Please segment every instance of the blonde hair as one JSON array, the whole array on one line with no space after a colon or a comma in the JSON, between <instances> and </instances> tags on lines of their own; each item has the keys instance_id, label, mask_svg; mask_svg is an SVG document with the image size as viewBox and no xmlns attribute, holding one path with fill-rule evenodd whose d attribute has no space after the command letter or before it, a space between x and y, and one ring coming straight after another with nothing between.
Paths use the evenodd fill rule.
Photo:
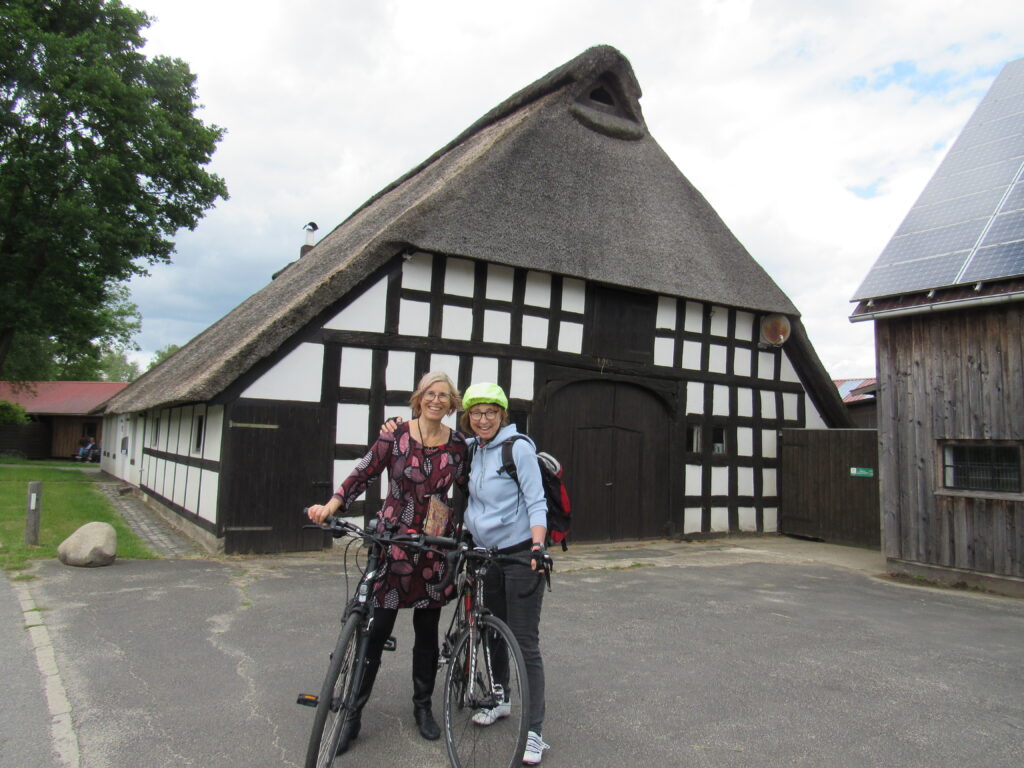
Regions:
<instances>
[{"instance_id":1,"label":"blonde hair","mask_svg":"<svg viewBox=\"0 0 1024 768\"><path fill-rule=\"evenodd\" d=\"M444 371L431 371L422 376L410 399L413 417L418 418L421 412L421 402L425 391L438 382L442 382L447 385L450 395L448 411L449 416L461 408L461 396L455 384Z\"/></svg>"}]
</instances>

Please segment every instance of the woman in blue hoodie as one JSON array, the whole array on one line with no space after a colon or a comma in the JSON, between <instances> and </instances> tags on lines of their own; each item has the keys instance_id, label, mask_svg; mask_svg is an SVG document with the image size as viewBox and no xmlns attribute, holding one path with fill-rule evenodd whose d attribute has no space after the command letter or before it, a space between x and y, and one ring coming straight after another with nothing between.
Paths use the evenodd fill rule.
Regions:
<instances>
[{"instance_id":1,"label":"woman in blue hoodie","mask_svg":"<svg viewBox=\"0 0 1024 768\"><path fill-rule=\"evenodd\" d=\"M539 764L548 745L540 738L545 709L543 662L539 646L539 625L544 590L535 588L538 575L544 568L547 509L534 443L527 438L512 441L512 454L519 482L502 471L502 443L519 433L508 417L508 400L503 390L495 383L472 384L463 395L463 412L460 423L468 443L470 456L469 499L464 522L476 545L496 549L503 554L523 553L518 561L501 564L504 578L487 580L484 600L492 612L507 623L517 639L526 664L530 696L529 709L529 732L523 763L530 765ZM476 712L473 719L477 725L487 726L510 714L510 705L505 704Z\"/></svg>"}]
</instances>

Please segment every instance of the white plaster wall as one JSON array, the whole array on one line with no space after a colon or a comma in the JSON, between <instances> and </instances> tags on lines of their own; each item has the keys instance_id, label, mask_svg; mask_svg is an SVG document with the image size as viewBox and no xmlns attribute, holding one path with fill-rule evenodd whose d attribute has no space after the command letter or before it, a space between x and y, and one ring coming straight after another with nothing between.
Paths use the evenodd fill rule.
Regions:
<instances>
[{"instance_id":1,"label":"white plaster wall","mask_svg":"<svg viewBox=\"0 0 1024 768\"><path fill-rule=\"evenodd\" d=\"M546 308L550 307L551 301L551 274L539 272L531 271L527 273L525 290L524 303L533 306Z\"/></svg>"},{"instance_id":2,"label":"white plaster wall","mask_svg":"<svg viewBox=\"0 0 1024 768\"><path fill-rule=\"evenodd\" d=\"M753 417L753 392L750 388L737 388L737 415L741 417Z\"/></svg>"},{"instance_id":3,"label":"white plaster wall","mask_svg":"<svg viewBox=\"0 0 1024 768\"><path fill-rule=\"evenodd\" d=\"M754 456L753 433L753 429L749 427L737 427L736 431L737 451L737 455L742 456Z\"/></svg>"},{"instance_id":4,"label":"white plaster wall","mask_svg":"<svg viewBox=\"0 0 1024 768\"><path fill-rule=\"evenodd\" d=\"M773 354L768 352L759 352L758 373L758 377L764 379L774 379L775 373L775 358Z\"/></svg>"},{"instance_id":5,"label":"white plaster wall","mask_svg":"<svg viewBox=\"0 0 1024 768\"><path fill-rule=\"evenodd\" d=\"M487 279L485 293L486 298L499 301L512 301L513 297L514 277L514 270L510 267L490 263L487 268Z\"/></svg>"},{"instance_id":6,"label":"white plaster wall","mask_svg":"<svg viewBox=\"0 0 1024 768\"><path fill-rule=\"evenodd\" d=\"M761 430L762 442L762 457L767 458L777 458L778 454L777 445L778 447L778 438L776 430L772 429Z\"/></svg>"},{"instance_id":7,"label":"white plaster wall","mask_svg":"<svg viewBox=\"0 0 1024 768\"><path fill-rule=\"evenodd\" d=\"M739 496L752 496L754 492L754 469L751 467L737 467L737 492Z\"/></svg>"},{"instance_id":8,"label":"white plaster wall","mask_svg":"<svg viewBox=\"0 0 1024 768\"><path fill-rule=\"evenodd\" d=\"M473 363L472 374L471 378L472 382L497 382L498 376L498 359L489 357L473 357Z\"/></svg>"},{"instance_id":9,"label":"white plaster wall","mask_svg":"<svg viewBox=\"0 0 1024 768\"><path fill-rule=\"evenodd\" d=\"M190 511L197 512L199 507L202 476L202 470L198 467L188 467L186 471L186 488L183 506Z\"/></svg>"},{"instance_id":10,"label":"white plaster wall","mask_svg":"<svg viewBox=\"0 0 1024 768\"><path fill-rule=\"evenodd\" d=\"M475 270L472 262L464 259L454 258L448 258L446 264L444 293L467 297L472 297L474 293L474 276Z\"/></svg>"},{"instance_id":11,"label":"white plaster wall","mask_svg":"<svg viewBox=\"0 0 1024 768\"><path fill-rule=\"evenodd\" d=\"M675 330L676 326L677 299L671 297L659 296L657 308L657 328L662 329Z\"/></svg>"},{"instance_id":12,"label":"white plaster wall","mask_svg":"<svg viewBox=\"0 0 1024 768\"><path fill-rule=\"evenodd\" d=\"M511 366L511 383L509 396L518 399L532 400L534 395L534 363L530 361L513 360Z\"/></svg>"},{"instance_id":13,"label":"white plaster wall","mask_svg":"<svg viewBox=\"0 0 1024 768\"><path fill-rule=\"evenodd\" d=\"M415 353L403 351L389 351L388 355L386 372L385 377L387 390L412 390L415 386Z\"/></svg>"},{"instance_id":14,"label":"white plaster wall","mask_svg":"<svg viewBox=\"0 0 1024 768\"><path fill-rule=\"evenodd\" d=\"M734 367L734 375L748 377L751 375L751 350L744 348L735 348L734 353L733 367Z\"/></svg>"},{"instance_id":15,"label":"white plaster wall","mask_svg":"<svg viewBox=\"0 0 1024 768\"><path fill-rule=\"evenodd\" d=\"M207 430L204 454L204 458L216 461L220 461L221 455L222 437L224 424L224 406L220 405L208 406L207 413Z\"/></svg>"},{"instance_id":16,"label":"white plaster wall","mask_svg":"<svg viewBox=\"0 0 1024 768\"><path fill-rule=\"evenodd\" d=\"M760 390L761 400L761 412L762 418L768 419L772 419L776 418L776 400L774 392L767 390Z\"/></svg>"},{"instance_id":17,"label":"white plaster wall","mask_svg":"<svg viewBox=\"0 0 1024 768\"><path fill-rule=\"evenodd\" d=\"M493 310L485 310L484 315L483 341L488 342L504 344L509 344L511 339L511 316L508 312Z\"/></svg>"},{"instance_id":18,"label":"white plaster wall","mask_svg":"<svg viewBox=\"0 0 1024 768\"><path fill-rule=\"evenodd\" d=\"M728 509L723 507L713 507L711 510L711 526L710 530L713 532L728 532Z\"/></svg>"},{"instance_id":19,"label":"white plaster wall","mask_svg":"<svg viewBox=\"0 0 1024 768\"><path fill-rule=\"evenodd\" d=\"M763 511L763 528L764 532L777 532L777 520L778 516L776 508L765 508Z\"/></svg>"},{"instance_id":20,"label":"white plaster wall","mask_svg":"<svg viewBox=\"0 0 1024 768\"><path fill-rule=\"evenodd\" d=\"M783 418L787 420L796 420L798 417L799 395L795 393L784 393L782 397L783 403Z\"/></svg>"},{"instance_id":21,"label":"white plaster wall","mask_svg":"<svg viewBox=\"0 0 1024 768\"><path fill-rule=\"evenodd\" d=\"M711 495L716 496L725 496L729 494L729 472L730 468L727 466L716 466L711 468Z\"/></svg>"},{"instance_id":22,"label":"white plaster wall","mask_svg":"<svg viewBox=\"0 0 1024 768\"><path fill-rule=\"evenodd\" d=\"M757 531L756 509L751 507L740 507L738 510L738 522L740 531Z\"/></svg>"},{"instance_id":23,"label":"white plaster wall","mask_svg":"<svg viewBox=\"0 0 1024 768\"><path fill-rule=\"evenodd\" d=\"M656 337L654 340L654 364L662 366L672 366L674 361L674 340L670 338Z\"/></svg>"},{"instance_id":24,"label":"white plaster wall","mask_svg":"<svg viewBox=\"0 0 1024 768\"><path fill-rule=\"evenodd\" d=\"M578 323L563 321L560 324L558 338L558 350L564 352L579 354L582 350L583 325Z\"/></svg>"},{"instance_id":25,"label":"white plaster wall","mask_svg":"<svg viewBox=\"0 0 1024 768\"><path fill-rule=\"evenodd\" d=\"M470 340L472 336L472 328L473 320L471 308L445 305L442 312L442 336L449 339L462 340ZM426 334L428 318L424 318L422 335Z\"/></svg>"},{"instance_id":26,"label":"white plaster wall","mask_svg":"<svg viewBox=\"0 0 1024 768\"><path fill-rule=\"evenodd\" d=\"M729 387L725 385L721 385L715 384L713 390L713 415L729 416Z\"/></svg>"},{"instance_id":27,"label":"white plaster wall","mask_svg":"<svg viewBox=\"0 0 1024 768\"><path fill-rule=\"evenodd\" d=\"M367 439L369 424L369 406L365 404L339 404L337 408L336 429L336 443L343 444L365 445Z\"/></svg>"},{"instance_id":28,"label":"white plaster wall","mask_svg":"<svg viewBox=\"0 0 1024 768\"><path fill-rule=\"evenodd\" d=\"M382 333L385 329L385 321L387 286L387 278L382 278L372 285L362 294L324 325L325 329Z\"/></svg>"},{"instance_id":29,"label":"white plaster wall","mask_svg":"<svg viewBox=\"0 0 1024 768\"><path fill-rule=\"evenodd\" d=\"M685 494L691 496L698 496L702 494L702 469L701 465L686 464L685 467Z\"/></svg>"},{"instance_id":30,"label":"white plaster wall","mask_svg":"<svg viewBox=\"0 0 1024 768\"><path fill-rule=\"evenodd\" d=\"M409 336L427 336L429 329L430 304L424 302L401 299L399 309L399 334ZM447 320L447 313L448 307L445 307L445 317Z\"/></svg>"},{"instance_id":31,"label":"white plaster wall","mask_svg":"<svg viewBox=\"0 0 1024 768\"><path fill-rule=\"evenodd\" d=\"M708 371L716 373L727 373L727 359L728 349L722 345L714 344L709 345L709 364Z\"/></svg>"},{"instance_id":32,"label":"white plaster wall","mask_svg":"<svg viewBox=\"0 0 1024 768\"><path fill-rule=\"evenodd\" d=\"M788 382L799 383L800 380L798 375L790 360L787 352L784 349L781 356L780 369L780 379Z\"/></svg>"},{"instance_id":33,"label":"white plaster wall","mask_svg":"<svg viewBox=\"0 0 1024 768\"><path fill-rule=\"evenodd\" d=\"M777 472L775 468L765 468L763 471L763 496L773 496L777 495L777 486L776 484Z\"/></svg>"},{"instance_id":34,"label":"white plaster wall","mask_svg":"<svg viewBox=\"0 0 1024 768\"><path fill-rule=\"evenodd\" d=\"M298 346L252 384L242 394L242 398L264 399L309 402L320 402L324 349L322 344L304 343Z\"/></svg>"},{"instance_id":35,"label":"white plaster wall","mask_svg":"<svg viewBox=\"0 0 1024 768\"><path fill-rule=\"evenodd\" d=\"M219 485L219 474L208 470L202 470L201 475L200 497L196 511L201 518L211 522L216 522L217 508L217 497Z\"/></svg>"},{"instance_id":36,"label":"white plaster wall","mask_svg":"<svg viewBox=\"0 0 1024 768\"><path fill-rule=\"evenodd\" d=\"M750 313L741 311L736 311L736 326L735 339L748 342L754 340L754 315Z\"/></svg>"},{"instance_id":37,"label":"white plaster wall","mask_svg":"<svg viewBox=\"0 0 1024 768\"><path fill-rule=\"evenodd\" d=\"M542 349L547 347L548 329L548 319L528 315L524 315L522 327L522 345L529 347Z\"/></svg>"},{"instance_id":38,"label":"white plaster wall","mask_svg":"<svg viewBox=\"0 0 1024 768\"><path fill-rule=\"evenodd\" d=\"M690 340L684 340L681 364L681 367L694 370L701 370L701 343Z\"/></svg>"},{"instance_id":39,"label":"white plaster wall","mask_svg":"<svg viewBox=\"0 0 1024 768\"><path fill-rule=\"evenodd\" d=\"M805 412L806 428L811 429L824 429L829 427L815 405L813 401L809 396L805 396Z\"/></svg>"},{"instance_id":40,"label":"white plaster wall","mask_svg":"<svg viewBox=\"0 0 1024 768\"><path fill-rule=\"evenodd\" d=\"M562 285L562 310L572 312L581 313L585 313L585 282L581 280L570 278L564 278Z\"/></svg>"},{"instance_id":41,"label":"white plaster wall","mask_svg":"<svg viewBox=\"0 0 1024 768\"><path fill-rule=\"evenodd\" d=\"M697 533L701 532L702 520L702 512L701 508L685 508L684 513L684 533Z\"/></svg>"},{"instance_id":42,"label":"white plaster wall","mask_svg":"<svg viewBox=\"0 0 1024 768\"><path fill-rule=\"evenodd\" d=\"M429 254L421 252L416 252L404 260L402 268L402 288L427 291L432 289L431 281L432 275L433 257Z\"/></svg>"},{"instance_id":43,"label":"white plaster wall","mask_svg":"<svg viewBox=\"0 0 1024 768\"><path fill-rule=\"evenodd\" d=\"M703 307L700 303L694 302L687 302L685 309L685 317L684 330L689 332L698 333L703 332Z\"/></svg>"},{"instance_id":44,"label":"white plaster wall","mask_svg":"<svg viewBox=\"0 0 1024 768\"><path fill-rule=\"evenodd\" d=\"M430 366L432 371L443 371L457 384L459 379L460 363L460 358L454 355L436 354L432 354L430 360Z\"/></svg>"},{"instance_id":45,"label":"white plaster wall","mask_svg":"<svg viewBox=\"0 0 1024 768\"><path fill-rule=\"evenodd\" d=\"M688 381L686 385L686 412L689 414L702 414L704 410L704 384L701 382Z\"/></svg>"},{"instance_id":46,"label":"white plaster wall","mask_svg":"<svg viewBox=\"0 0 1024 768\"><path fill-rule=\"evenodd\" d=\"M713 335L720 336L728 336L728 309L718 306L713 306L711 312L709 332Z\"/></svg>"},{"instance_id":47,"label":"white plaster wall","mask_svg":"<svg viewBox=\"0 0 1024 768\"><path fill-rule=\"evenodd\" d=\"M339 386L366 389L371 388L372 378L372 368L373 350L351 347L342 348Z\"/></svg>"}]
</instances>

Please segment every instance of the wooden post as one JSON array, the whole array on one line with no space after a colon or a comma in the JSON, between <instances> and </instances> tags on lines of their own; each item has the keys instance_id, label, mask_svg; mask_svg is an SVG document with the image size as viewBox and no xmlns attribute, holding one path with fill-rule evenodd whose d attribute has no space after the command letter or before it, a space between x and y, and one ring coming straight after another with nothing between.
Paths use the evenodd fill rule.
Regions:
<instances>
[{"instance_id":1,"label":"wooden post","mask_svg":"<svg viewBox=\"0 0 1024 768\"><path fill-rule=\"evenodd\" d=\"M42 482L28 482L28 495L25 532L24 541L26 545L38 545L40 520L40 514L42 490Z\"/></svg>"}]
</instances>

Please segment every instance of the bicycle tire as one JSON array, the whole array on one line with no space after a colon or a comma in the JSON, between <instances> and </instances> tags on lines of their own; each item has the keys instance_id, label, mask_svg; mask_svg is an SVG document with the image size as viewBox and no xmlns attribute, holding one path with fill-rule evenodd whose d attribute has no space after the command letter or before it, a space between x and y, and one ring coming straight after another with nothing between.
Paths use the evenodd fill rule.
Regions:
<instances>
[{"instance_id":1,"label":"bicycle tire","mask_svg":"<svg viewBox=\"0 0 1024 768\"><path fill-rule=\"evenodd\" d=\"M307 751L305 768L329 768L336 763L336 751L346 710L342 705L351 695L351 675L362 632L362 616L354 611L348 616L339 635L319 697Z\"/></svg>"},{"instance_id":2,"label":"bicycle tire","mask_svg":"<svg viewBox=\"0 0 1024 768\"><path fill-rule=\"evenodd\" d=\"M529 693L525 662L515 637L505 622L493 616L484 616L474 631L465 628L457 638L445 674L443 716L445 741L452 768L511 768L521 763L527 737L529 716ZM474 723L472 717L484 705L496 702L494 686L502 675L501 658L508 659L508 682L504 685L509 705L509 715L485 726ZM474 673L470 674L473 648L476 652L477 661Z\"/></svg>"}]
</instances>

